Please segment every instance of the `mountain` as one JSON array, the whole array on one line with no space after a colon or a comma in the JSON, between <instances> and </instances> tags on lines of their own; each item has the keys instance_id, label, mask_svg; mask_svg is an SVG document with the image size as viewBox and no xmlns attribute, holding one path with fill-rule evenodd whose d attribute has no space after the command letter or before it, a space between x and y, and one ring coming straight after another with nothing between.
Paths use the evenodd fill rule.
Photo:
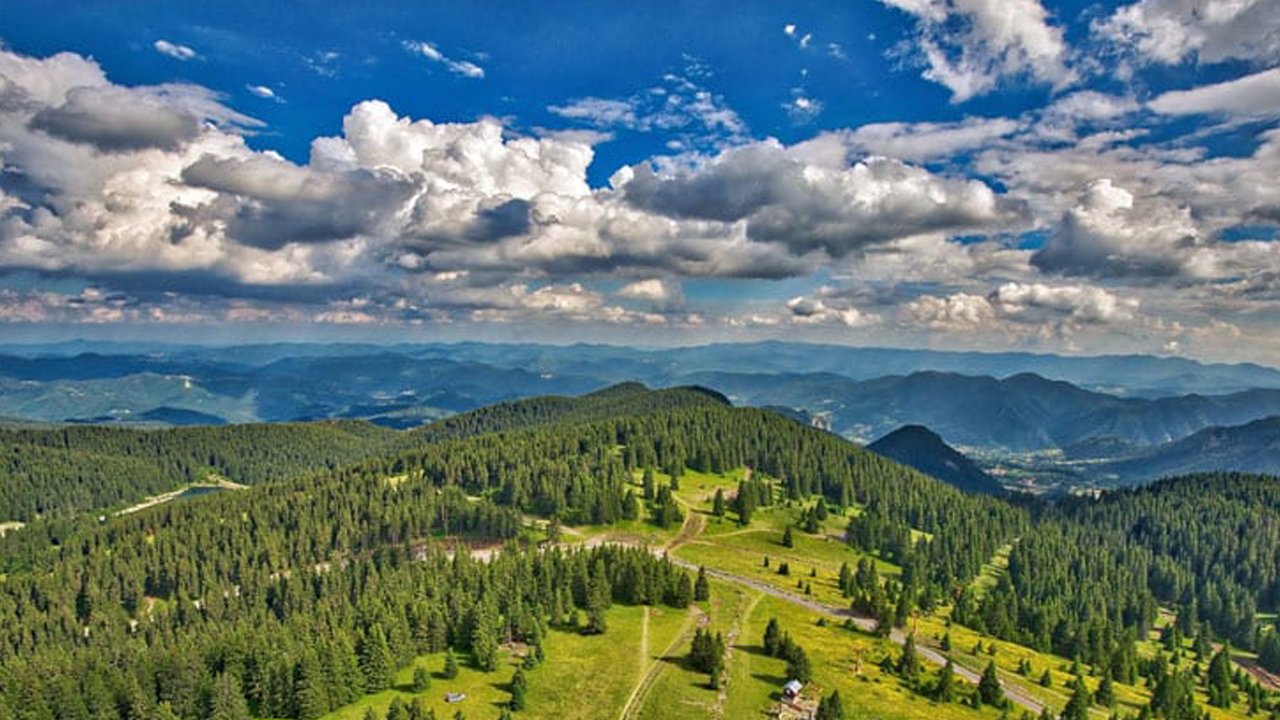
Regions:
<instances>
[{"instance_id":1,"label":"mountain","mask_svg":"<svg viewBox=\"0 0 1280 720\"><path fill-rule=\"evenodd\" d=\"M1026 373L1002 379L930 371L858 381L828 373L803 375L700 373L680 377L683 381L715 387L740 404L788 406L828 420L833 431L845 436L865 440L878 437L907 424L925 425L960 445L1024 452L1075 446L1092 438L1108 437L1133 446L1149 446L1180 439L1206 427L1241 423L1280 413L1280 390L1257 389L1221 396L1191 395L1159 399L1123 398Z\"/></svg>"},{"instance_id":2,"label":"mountain","mask_svg":"<svg viewBox=\"0 0 1280 720\"><path fill-rule=\"evenodd\" d=\"M1262 419L1236 426L1207 428L1182 439L1155 447L1128 459L1103 465L1097 470L1101 473L1109 473L1133 483L1168 476L1211 471L1232 471L1280 474L1280 416Z\"/></svg>"},{"instance_id":3,"label":"mountain","mask_svg":"<svg viewBox=\"0 0 1280 720\"><path fill-rule=\"evenodd\" d=\"M927 428L919 425L906 425L871 443L867 449L920 471L967 492L998 494L1004 492L1000 483L983 471L971 460L950 446L939 436Z\"/></svg>"},{"instance_id":4,"label":"mountain","mask_svg":"<svg viewBox=\"0 0 1280 720\"><path fill-rule=\"evenodd\" d=\"M199 424L360 419L403 430L471 409L533 396L583 394L624 381L639 381L651 386L697 385L721 391L738 403L774 408L852 439L870 441L906 424L925 425L958 445L1018 453L1074 447L1103 436L1135 449L1176 441L1207 427L1239 425L1280 412L1280 372L1258 366L1216 366L1166 358L1068 358L1022 354L940 353L785 343L714 345L677 349L636 349L599 345L552 346L467 343L452 345L267 345L224 348L139 348L124 345L132 354L92 353L0 356L0 417L46 422ZM1166 387L1258 385L1227 394L1142 395L1154 384ZM85 350L83 343L53 347L53 351ZM1058 377L1019 370L1028 366L1056 373ZM909 371L924 366L963 368L963 372L933 369ZM1095 384L1084 386L1059 376L1079 377ZM1111 393L1096 388L1104 379Z\"/></svg>"}]
</instances>

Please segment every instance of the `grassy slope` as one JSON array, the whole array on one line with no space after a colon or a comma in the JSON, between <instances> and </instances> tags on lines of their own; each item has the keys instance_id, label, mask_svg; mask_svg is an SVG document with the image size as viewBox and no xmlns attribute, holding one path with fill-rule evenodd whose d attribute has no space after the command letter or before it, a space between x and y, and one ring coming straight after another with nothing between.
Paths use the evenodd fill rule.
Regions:
<instances>
[{"instance_id":1,"label":"grassy slope","mask_svg":"<svg viewBox=\"0 0 1280 720\"><path fill-rule=\"evenodd\" d=\"M644 608L617 606L608 611L608 633L597 636L585 636L570 632L552 631L546 639L547 661L529 673L528 708L518 716L532 720L584 720L601 717L600 708L621 708L642 669L640 642ZM427 707L434 710L441 720L452 718L455 711L461 709L469 720L487 720L497 717L500 707L509 701L509 683L517 662L508 654L500 670L486 674L472 669L461 656L459 677L449 681L438 676L444 662L443 653L418 657L415 663L434 672L431 688L421 695ZM395 695L408 702L417 695L410 691L413 665L398 672L396 689L370 695L325 716L323 720L361 720L367 707L372 707L382 716ZM644 659L646 664L670 644L687 622L685 612L668 608L651 608L649 614L649 652ZM467 700L451 705L443 700L446 692L465 692Z\"/></svg>"}]
</instances>

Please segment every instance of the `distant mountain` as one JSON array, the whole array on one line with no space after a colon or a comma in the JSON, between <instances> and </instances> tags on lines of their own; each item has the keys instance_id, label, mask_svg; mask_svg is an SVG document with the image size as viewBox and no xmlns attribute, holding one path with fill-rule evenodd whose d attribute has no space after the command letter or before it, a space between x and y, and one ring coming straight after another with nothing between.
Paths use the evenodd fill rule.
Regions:
<instances>
[{"instance_id":1,"label":"distant mountain","mask_svg":"<svg viewBox=\"0 0 1280 720\"><path fill-rule=\"evenodd\" d=\"M879 437L903 425L916 424L929 427L957 444L1020 452L1071 447L1094 438L1107 437L1134 446L1150 446L1180 439L1206 427L1237 424L1280 413L1280 390L1252 390L1220 396L1191 395L1159 399L1125 398L1080 388L1068 383L1025 373L1002 379L930 371L858 381L834 374L700 373L680 377L682 381L716 387L739 404L787 406L829 419L833 431L862 441Z\"/></svg>"},{"instance_id":2,"label":"distant mountain","mask_svg":"<svg viewBox=\"0 0 1280 720\"><path fill-rule=\"evenodd\" d=\"M1104 437L1137 449L1178 440L1207 427L1236 425L1280 413L1280 371L1253 365L1204 365L1190 360L1136 356L1084 358L1021 354L946 353L769 342L670 349L642 349L600 345L462 344L372 345L277 344L219 348L70 344L19 349L18 354L0 357L0 416L31 421L196 424L362 418L388 427L407 428L486 405L542 395L578 395L629 380L656 386L702 385L725 393L737 403L786 409L794 418L864 442L907 424L925 425L958 445L1019 452L1073 448ZM1218 392L1241 387L1249 389L1214 395L1181 392L1186 389L1213 388Z\"/></svg>"},{"instance_id":3,"label":"distant mountain","mask_svg":"<svg viewBox=\"0 0 1280 720\"><path fill-rule=\"evenodd\" d=\"M86 353L134 358L166 366L145 368L153 373L176 372L171 364L257 367L288 358L362 357L390 354L525 370L531 373L593 377L607 383L633 379L652 385L675 385L674 375L702 372L789 374L830 373L854 380L866 380L890 374L905 375L925 371L1005 378L1025 372L1118 396L1159 397L1192 394L1222 394L1257 388L1280 389L1280 369L1253 364L1210 364L1185 358L1138 355L1072 356L1018 352L983 353L887 348L868 348L788 342L725 343L673 348L645 348L592 344L559 345L478 343L364 344L280 343L233 346L199 346L75 341L42 345L17 345L0 348L2 353L40 361L26 371L47 379L46 358L69 358ZM69 370L59 367L53 373L66 380ZM6 376L0 359L0 376Z\"/></svg>"},{"instance_id":4,"label":"distant mountain","mask_svg":"<svg viewBox=\"0 0 1280 720\"><path fill-rule=\"evenodd\" d=\"M1207 428L1180 440L1164 444L1125 460L1104 465L1098 468L1098 472L1112 474L1128 482L1141 482L1167 476L1213 471L1238 471L1280 475L1280 416L1258 420L1238 426Z\"/></svg>"},{"instance_id":5,"label":"distant mountain","mask_svg":"<svg viewBox=\"0 0 1280 720\"><path fill-rule=\"evenodd\" d=\"M950 446L938 435L927 428L919 425L908 425L899 428L867 446L871 451L920 471L967 492L998 494L1004 492L1001 484L982 470L971 460Z\"/></svg>"}]
</instances>

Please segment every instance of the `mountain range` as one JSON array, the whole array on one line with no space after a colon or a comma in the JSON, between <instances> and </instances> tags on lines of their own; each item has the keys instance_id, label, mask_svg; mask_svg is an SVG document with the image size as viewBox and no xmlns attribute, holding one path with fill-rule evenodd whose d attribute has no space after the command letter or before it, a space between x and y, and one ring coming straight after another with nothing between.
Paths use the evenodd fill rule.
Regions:
<instances>
[{"instance_id":1,"label":"mountain range","mask_svg":"<svg viewBox=\"0 0 1280 720\"><path fill-rule=\"evenodd\" d=\"M1255 463L1227 446L1259 447L1256 432L1232 429L1280 414L1280 371L1255 365L1210 365L1182 359L1133 356L1085 358L1019 354L948 353L779 343L762 343L651 350L594 345L562 346L465 343L453 345L346 345L290 344L218 348L83 344L12 348L0 358L0 416L15 421L173 425L349 419L364 419L387 427L406 428L490 404L532 396L581 394L629 380L655 386L698 385L721 392L736 404L767 407L865 443L908 425L925 426L945 442L971 453L1057 453L1084 474L1131 480L1157 476L1169 469L1272 469L1264 452ZM1196 455L1178 442L1217 437L1217 451L1200 465L1174 458Z\"/></svg>"}]
</instances>

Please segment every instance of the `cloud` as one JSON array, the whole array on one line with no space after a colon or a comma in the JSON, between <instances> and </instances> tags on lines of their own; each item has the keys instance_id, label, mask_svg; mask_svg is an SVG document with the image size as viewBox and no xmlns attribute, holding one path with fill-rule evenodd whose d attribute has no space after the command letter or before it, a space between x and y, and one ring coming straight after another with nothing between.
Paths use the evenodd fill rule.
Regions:
<instances>
[{"instance_id":1,"label":"cloud","mask_svg":"<svg viewBox=\"0 0 1280 720\"><path fill-rule=\"evenodd\" d=\"M250 93L259 98L267 100L271 100L277 102L283 102L283 99L279 97L273 89L265 85L259 85L247 84L246 88Z\"/></svg>"},{"instance_id":2,"label":"cloud","mask_svg":"<svg viewBox=\"0 0 1280 720\"><path fill-rule=\"evenodd\" d=\"M797 124L806 124L813 121L822 112L824 105L820 100L810 97L800 88L793 88L791 99L783 105L792 121Z\"/></svg>"},{"instance_id":3,"label":"cloud","mask_svg":"<svg viewBox=\"0 0 1280 720\"><path fill-rule=\"evenodd\" d=\"M1045 112L1048 117L1061 118L1077 121L1105 121L1124 116L1137 111L1141 107L1132 97L1111 95L1093 90L1081 90L1055 100Z\"/></svg>"},{"instance_id":4,"label":"cloud","mask_svg":"<svg viewBox=\"0 0 1280 720\"><path fill-rule=\"evenodd\" d=\"M1143 64L1152 63L1175 65L1194 57L1199 63L1210 64L1234 59L1268 63L1280 59L1280 14L1271 0L1141 0L1120 7L1107 17L1094 21L1090 30L1096 38Z\"/></svg>"},{"instance_id":5,"label":"cloud","mask_svg":"<svg viewBox=\"0 0 1280 720\"><path fill-rule=\"evenodd\" d=\"M426 58L431 61L443 65L450 73L471 79L483 79L486 71L478 65L469 61L452 59L446 56L432 43L425 41L407 41L403 41L403 47L408 51Z\"/></svg>"},{"instance_id":6,"label":"cloud","mask_svg":"<svg viewBox=\"0 0 1280 720\"><path fill-rule=\"evenodd\" d=\"M711 91L702 83L710 73L700 63L691 62L683 73L667 73L661 83L624 98L581 97L547 108L551 114L601 130L623 129L639 132L667 133L673 136L668 146L680 151L716 149L749 141L747 124L725 101L723 97Z\"/></svg>"},{"instance_id":7,"label":"cloud","mask_svg":"<svg viewBox=\"0 0 1280 720\"><path fill-rule=\"evenodd\" d=\"M1248 117L1280 117L1280 68L1274 68L1232 80L1190 89L1163 93L1148 103L1148 107L1159 113L1169 115L1185 115L1200 114Z\"/></svg>"},{"instance_id":8,"label":"cloud","mask_svg":"<svg viewBox=\"0 0 1280 720\"><path fill-rule=\"evenodd\" d=\"M580 98L561 106L551 106L547 109L554 114L567 119L583 121L598 127L611 127L616 126L632 129L640 129L640 124L635 103L629 100L622 100L588 97Z\"/></svg>"},{"instance_id":9,"label":"cloud","mask_svg":"<svg viewBox=\"0 0 1280 720\"><path fill-rule=\"evenodd\" d=\"M880 316L872 313L866 313L857 308L838 300L798 296L787 301L786 307L790 314L790 321L795 324L807 325L830 324L848 327L862 327L878 324L881 320Z\"/></svg>"},{"instance_id":10,"label":"cloud","mask_svg":"<svg viewBox=\"0 0 1280 720\"><path fill-rule=\"evenodd\" d=\"M181 44L175 43L162 39L158 39L153 44L153 48L159 53L181 61L188 61L199 57L198 53L191 47Z\"/></svg>"},{"instance_id":11,"label":"cloud","mask_svg":"<svg viewBox=\"0 0 1280 720\"><path fill-rule=\"evenodd\" d=\"M810 154L816 159L822 157L847 157L850 153L882 155L910 162L926 162L950 158L961 153L986 146L996 140L1009 136L1023 128L1024 122L1007 118L967 118L959 122L941 123L903 123L899 122L867 124L852 130L841 130L824 132L799 146L799 152Z\"/></svg>"},{"instance_id":12,"label":"cloud","mask_svg":"<svg viewBox=\"0 0 1280 720\"><path fill-rule=\"evenodd\" d=\"M1061 285L1010 282L1001 285L985 295L963 292L943 296L921 295L903 304L899 310L899 318L905 323L937 332L959 334L985 333L993 336L1055 338L1071 336L1087 328L1124 327L1143 321L1138 314L1139 303L1136 299L1121 297L1100 287L1079 284Z\"/></svg>"},{"instance_id":13,"label":"cloud","mask_svg":"<svg viewBox=\"0 0 1280 720\"><path fill-rule=\"evenodd\" d=\"M995 318L995 309L985 297L966 293L959 293L943 297L923 295L907 303L902 307L900 315L908 322L935 330L947 332L971 332L988 326Z\"/></svg>"},{"instance_id":14,"label":"cloud","mask_svg":"<svg viewBox=\"0 0 1280 720\"><path fill-rule=\"evenodd\" d=\"M952 92L952 103L960 103L994 90L1000 81L1024 76L1062 88L1074 81L1074 73L1065 65L1069 54L1061 28L1049 24L1049 15L1038 0L880 0L884 4L910 14L916 20L916 36L912 45L926 67L922 77L943 85Z\"/></svg>"},{"instance_id":15,"label":"cloud","mask_svg":"<svg viewBox=\"0 0 1280 720\"><path fill-rule=\"evenodd\" d=\"M654 278L648 278L628 283L617 290L615 295L620 298L647 302L653 312L667 313L684 308L686 301L679 283L670 279Z\"/></svg>"},{"instance_id":16,"label":"cloud","mask_svg":"<svg viewBox=\"0 0 1280 720\"><path fill-rule=\"evenodd\" d=\"M1183 274L1204 277L1211 276L1213 260L1188 210L1162 198L1138 198L1131 192L1104 178L1090 184L1075 207L1065 213L1059 226L1044 247L1033 256L1032 263L1043 271L1072 275L1170 277Z\"/></svg>"},{"instance_id":17,"label":"cloud","mask_svg":"<svg viewBox=\"0 0 1280 720\"><path fill-rule=\"evenodd\" d=\"M806 163L803 155L771 140L726 150L695 170L676 170L660 175L644 164L630 168L613 183L631 206L671 218L743 224L747 237L759 243L780 243L798 256L819 250L836 259L871 245L922 233L942 231L956 232L998 229L1017 222L1021 211L978 181L946 178L886 157L871 157L852 165L824 167Z\"/></svg>"},{"instance_id":18,"label":"cloud","mask_svg":"<svg viewBox=\"0 0 1280 720\"><path fill-rule=\"evenodd\" d=\"M1035 310L1044 310L1083 323L1107 323L1128 320L1134 318L1140 303L1133 298L1122 298L1102 288L1084 285L1051 286L1041 283L1005 283L989 295L990 302L1004 315L1023 315Z\"/></svg>"},{"instance_id":19,"label":"cloud","mask_svg":"<svg viewBox=\"0 0 1280 720\"><path fill-rule=\"evenodd\" d=\"M183 107L170 102L160 94L116 87L82 87L69 90L63 104L42 109L31 118L30 127L70 142L89 144L104 152L134 151L150 148L174 150L196 138L201 131L201 119Z\"/></svg>"}]
</instances>

